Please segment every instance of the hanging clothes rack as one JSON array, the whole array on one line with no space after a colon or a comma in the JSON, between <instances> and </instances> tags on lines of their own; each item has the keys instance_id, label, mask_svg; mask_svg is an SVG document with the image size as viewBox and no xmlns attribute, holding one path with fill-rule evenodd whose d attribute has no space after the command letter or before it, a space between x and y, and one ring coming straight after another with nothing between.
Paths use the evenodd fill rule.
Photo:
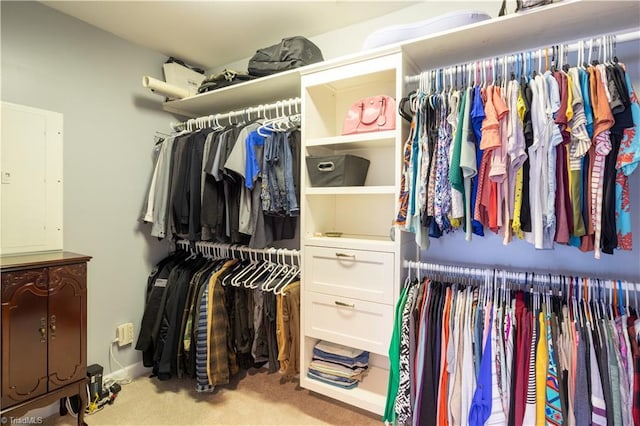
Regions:
<instances>
[{"instance_id":1,"label":"hanging clothes rack","mask_svg":"<svg viewBox=\"0 0 640 426\"><path fill-rule=\"evenodd\" d=\"M217 254L222 254L229 257L251 257L257 255L262 255L270 259L274 256L277 258L279 263L283 263L288 260L292 263L300 264L300 251L296 249L276 248L272 247L261 249L256 249L245 246L234 244L219 243L203 241L198 241L192 244L189 240L178 240L175 244L177 249L190 252L194 254L210 255Z\"/></svg>"},{"instance_id":2,"label":"hanging clothes rack","mask_svg":"<svg viewBox=\"0 0 640 426\"><path fill-rule=\"evenodd\" d=\"M383 421L395 424L437 425L445 422L461 424L614 424L614 418L620 424L638 424L639 399L632 396L638 391L638 382L633 380L639 370L637 293L629 294L636 288L624 287L614 280L615 287L606 287L604 281L573 278L569 286L563 286L559 275L529 274L528 287L513 287L507 279L508 271L460 267L404 260L404 266L431 272L426 280L408 280L395 307L396 317L389 353L392 364ZM462 280L468 273L473 282ZM590 401L595 401L595 409L589 408Z\"/></svg>"},{"instance_id":3,"label":"hanging clothes rack","mask_svg":"<svg viewBox=\"0 0 640 426\"><path fill-rule=\"evenodd\" d=\"M178 131L187 129L198 128L215 125L219 125L225 120L229 124L233 124L233 119L238 119L243 118L250 120L257 117L268 118L273 118L291 116L300 114L301 97L281 100L270 104L264 104L248 107L243 109L194 118L188 120L183 122L172 122L170 125L174 131Z\"/></svg>"},{"instance_id":4,"label":"hanging clothes rack","mask_svg":"<svg viewBox=\"0 0 640 426\"><path fill-rule=\"evenodd\" d=\"M470 267L439 264L404 260L403 267L408 270L408 275L412 276L411 270L426 272L434 278L446 281L455 280L479 282L483 282L488 278L494 278L503 279L513 284L522 286L529 285L548 285L559 288L572 282L577 282L590 288L598 290L615 290L636 292L640 290L640 283L627 281L592 277L571 276L538 272L523 272L511 271L503 269Z\"/></svg>"},{"instance_id":5,"label":"hanging clothes rack","mask_svg":"<svg viewBox=\"0 0 640 426\"><path fill-rule=\"evenodd\" d=\"M545 50L550 53L555 49L562 52L562 55L572 52L577 52L585 49L602 48L605 44L610 43L614 44L640 40L640 31L631 31L620 34L611 34L601 35L567 44L563 43L545 48L541 48L531 49L527 51L532 53L533 57L540 62L544 60ZM451 79L455 78L456 73L462 72L466 68L469 72L474 69L477 73L478 64L482 68L490 68L503 67L521 60L520 57L521 52L512 52L507 54L497 55L491 58L487 58L475 60L462 65L443 67L437 69L442 71L443 76ZM405 83L410 84L418 83L425 78L425 74L432 72L432 70L424 71L419 74L405 77Z\"/></svg>"}]
</instances>

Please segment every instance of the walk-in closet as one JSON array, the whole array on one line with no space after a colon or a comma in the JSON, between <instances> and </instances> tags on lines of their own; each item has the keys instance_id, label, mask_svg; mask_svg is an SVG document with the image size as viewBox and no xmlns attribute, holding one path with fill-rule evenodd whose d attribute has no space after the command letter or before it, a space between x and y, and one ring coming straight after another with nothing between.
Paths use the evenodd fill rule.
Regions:
<instances>
[{"instance_id":1,"label":"walk-in closet","mask_svg":"<svg viewBox=\"0 0 640 426\"><path fill-rule=\"evenodd\" d=\"M0 1L1 35L1 320L0 422L8 424L87 425L237 424L244 425L640 425L640 131L640 4L632 1L553 0L273 2L77 2Z\"/></svg>"}]
</instances>

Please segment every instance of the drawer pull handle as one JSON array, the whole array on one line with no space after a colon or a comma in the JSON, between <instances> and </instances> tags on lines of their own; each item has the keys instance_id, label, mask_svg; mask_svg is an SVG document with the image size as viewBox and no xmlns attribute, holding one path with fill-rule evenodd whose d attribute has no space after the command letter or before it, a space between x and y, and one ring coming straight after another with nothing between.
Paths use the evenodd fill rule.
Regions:
<instances>
[{"instance_id":1,"label":"drawer pull handle","mask_svg":"<svg viewBox=\"0 0 640 426\"><path fill-rule=\"evenodd\" d=\"M353 308L355 308L355 304L353 303L347 303L339 301L335 301L334 303L338 306Z\"/></svg>"},{"instance_id":2,"label":"drawer pull handle","mask_svg":"<svg viewBox=\"0 0 640 426\"><path fill-rule=\"evenodd\" d=\"M340 253L335 253L336 257L341 258L345 258L354 259L354 261L356 257L354 254Z\"/></svg>"}]
</instances>

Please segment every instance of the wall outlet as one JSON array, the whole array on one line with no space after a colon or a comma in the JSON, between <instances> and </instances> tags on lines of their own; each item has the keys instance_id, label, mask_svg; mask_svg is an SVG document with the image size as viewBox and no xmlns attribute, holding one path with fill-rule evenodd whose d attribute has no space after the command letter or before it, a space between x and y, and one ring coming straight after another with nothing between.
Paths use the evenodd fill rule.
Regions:
<instances>
[{"instance_id":1,"label":"wall outlet","mask_svg":"<svg viewBox=\"0 0 640 426\"><path fill-rule=\"evenodd\" d=\"M118 346L121 347L132 343L134 338L134 328L133 323L126 323L118 326L116 332L117 336Z\"/></svg>"}]
</instances>

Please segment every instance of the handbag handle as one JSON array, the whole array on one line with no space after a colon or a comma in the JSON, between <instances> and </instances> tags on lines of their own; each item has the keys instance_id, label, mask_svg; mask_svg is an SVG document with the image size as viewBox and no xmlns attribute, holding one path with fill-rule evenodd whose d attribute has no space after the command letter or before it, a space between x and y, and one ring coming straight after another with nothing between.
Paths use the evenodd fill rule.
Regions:
<instances>
[{"instance_id":1,"label":"handbag handle","mask_svg":"<svg viewBox=\"0 0 640 426\"><path fill-rule=\"evenodd\" d=\"M365 125L370 125L377 121L381 115L382 116L384 117L384 115L386 108L386 99L385 97L381 97L380 101L382 105L377 116L372 120L368 122L363 121L364 110L365 106L364 107L364 102L361 103L360 109L360 113L359 122ZM384 123L379 124L383 126Z\"/></svg>"}]
</instances>

